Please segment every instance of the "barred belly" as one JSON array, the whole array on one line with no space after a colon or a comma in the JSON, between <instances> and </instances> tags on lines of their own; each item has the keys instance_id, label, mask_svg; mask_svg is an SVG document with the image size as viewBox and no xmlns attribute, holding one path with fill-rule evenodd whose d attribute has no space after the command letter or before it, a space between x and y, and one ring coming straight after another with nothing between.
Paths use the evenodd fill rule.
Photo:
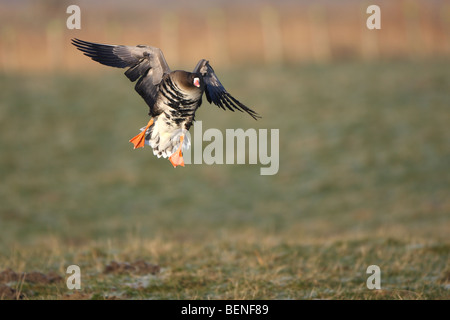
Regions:
<instances>
[{"instance_id":1,"label":"barred belly","mask_svg":"<svg viewBox=\"0 0 450 320\"><path fill-rule=\"evenodd\" d=\"M183 143L183 149L189 148L190 144L189 137L184 134L188 131L194 120L195 112L201 104L201 95L197 96L193 96L179 88L168 76L161 84L159 94L155 106L155 111L160 114L154 116L154 124L148 130L146 134L146 144L152 147L154 154L159 157L169 157L178 149L180 142L180 136L185 135Z\"/></svg>"}]
</instances>

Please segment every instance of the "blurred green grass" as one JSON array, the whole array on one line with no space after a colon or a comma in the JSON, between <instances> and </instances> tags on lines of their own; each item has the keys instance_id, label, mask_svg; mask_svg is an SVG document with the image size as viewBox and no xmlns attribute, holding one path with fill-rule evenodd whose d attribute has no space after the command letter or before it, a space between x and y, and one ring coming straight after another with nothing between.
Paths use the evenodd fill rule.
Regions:
<instances>
[{"instance_id":1,"label":"blurred green grass","mask_svg":"<svg viewBox=\"0 0 450 320\"><path fill-rule=\"evenodd\" d=\"M450 128L450 77L448 60L431 61L352 63L216 70L229 92L264 116L256 122L244 114L221 111L205 102L196 115L203 123L203 128L272 128L280 130L280 165L278 175L259 176L260 165L193 165L174 169L167 160L157 159L148 148L134 150L128 141L147 121L147 107L120 70L108 70L98 75L0 75L1 94L0 107L0 240L0 269L62 268L78 261L94 275L109 258L131 259L144 256L170 269L174 278L139 291L127 292L127 297L186 298L218 297L223 298L441 298L449 295L445 285L449 254ZM401 276L414 289L375 296L365 289L365 268L375 259L401 278L392 278L392 286L405 288ZM101 284L92 284L89 290L98 299L96 288L119 285L120 281L103 279ZM332 277L343 272L349 278L358 273L355 279L343 282ZM411 246L425 252L422 259L410 250ZM47 288L42 296L61 297ZM272 273L278 260L283 271ZM204 279L212 280L213 285L199 285ZM189 271L192 265L198 267L193 274ZM82 251L91 258L84 260Z\"/></svg>"}]
</instances>

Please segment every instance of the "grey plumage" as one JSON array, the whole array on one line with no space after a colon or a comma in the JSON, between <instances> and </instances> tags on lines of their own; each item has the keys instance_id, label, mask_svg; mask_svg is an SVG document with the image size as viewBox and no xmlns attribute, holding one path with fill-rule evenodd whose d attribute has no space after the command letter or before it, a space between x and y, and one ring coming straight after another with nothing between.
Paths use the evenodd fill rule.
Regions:
<instances>
[{"instance_id":1,"label":"grey plumage","mask_svg":"<svg viewBox=\"0 0 450 320\"><path fill-rule=\"evenodd\" d=\"M158 90L158 86L162 79L163 75L171 72L162 52L159 48L142 45L135 46L113 45L101 44L89 42L77 39L72 39L72 44L93 60L108 66L120 68L129 68L124 74L133 82L140 78L135 87L136 91L140 94L151 108L155 101Z\"/></svg>"}]
</instances>

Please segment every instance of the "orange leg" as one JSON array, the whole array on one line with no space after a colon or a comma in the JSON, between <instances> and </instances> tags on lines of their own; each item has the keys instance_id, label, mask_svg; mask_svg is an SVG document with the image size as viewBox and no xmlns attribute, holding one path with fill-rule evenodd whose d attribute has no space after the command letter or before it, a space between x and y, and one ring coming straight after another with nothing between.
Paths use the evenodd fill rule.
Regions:
<instances>
[{"instance_id":1,"label":"orange leg","mask_svg":"<svg viewBox=\"0 0 450 320\"><path fill-rule=\"evenodd\" d=\"M179 165L184 167L184 160L182 154L182 147L184 139L184 137L182 134L180 137L180 146L178 150L169 157L169 159L173 166L176 167Z\"/></svg>"},{"instance_id":2,"label":"orange leg","mask_svg":"<svg viewBox=\"0 0 450 320\"><path fill-rule=\"evenodd\" d=\"M148 129L153 123L153 118L151 118L148 123L144 130L142 131L137 135L128 141L134 144L134 149L142 147L144 147L145 143L145 135Z\"/></svg>"}]
</instances>

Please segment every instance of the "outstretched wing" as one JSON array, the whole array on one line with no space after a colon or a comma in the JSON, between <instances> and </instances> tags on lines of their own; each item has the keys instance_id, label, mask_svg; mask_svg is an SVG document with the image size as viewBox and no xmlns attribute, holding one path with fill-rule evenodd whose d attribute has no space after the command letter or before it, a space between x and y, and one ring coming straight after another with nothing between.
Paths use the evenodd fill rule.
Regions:
<instances>
[{"instance_id":1,"label":"outstretched wing","mask_svg":"<svg viewBox=\"0 0 450 320\"><path fill-rule=\"evenodd\" d=\"M198 63L193 72L195 73L199 73L202 75L205 85L205 91L208 102L213 103L224 110L228 109L234 112L236 110L247 113L256 120L261 117L254 111L244 105L228 93L219 80L216 75L213 69L207 60L203 59L198 62Z\"/></svg>"},{"instance_id":2,"label":"outstretched wing","mask_svg":"<svg viewBox=\"0 0 450 320\"><path fill-rule=\"evenodd\" d=\"M113 45L99 44L76 39L72 39L72 43L75 47L93 60L108 66L120 68L129 68L124 74L133 82L140 78L136 84L135 89L144 99L151 109L154 105L158 91L158 85L161 81L165 73L170 73L170 69L166 61L162 52L159 48L142 45L135 46Z\"/></svg>"}]
</instances>

